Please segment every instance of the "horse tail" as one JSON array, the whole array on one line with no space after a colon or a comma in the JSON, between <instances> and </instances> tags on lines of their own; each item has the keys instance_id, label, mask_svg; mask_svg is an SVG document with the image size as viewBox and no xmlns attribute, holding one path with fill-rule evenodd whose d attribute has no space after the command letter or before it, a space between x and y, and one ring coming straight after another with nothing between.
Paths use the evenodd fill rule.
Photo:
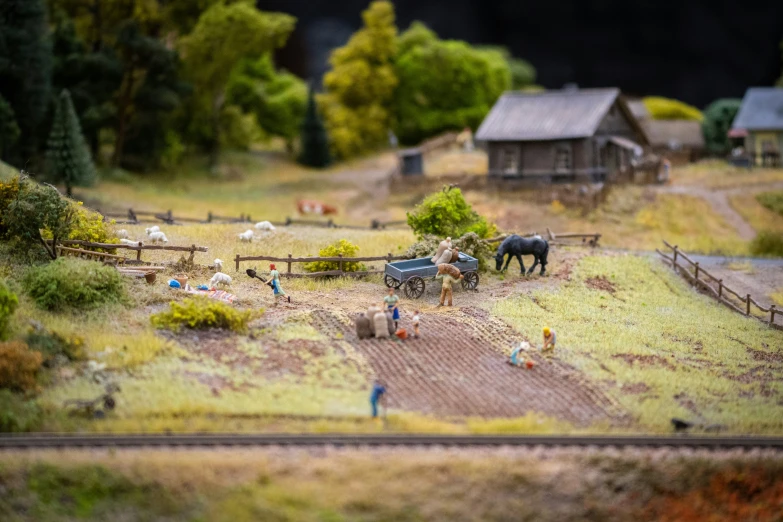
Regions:
<instances>
[{"instance_id":1,"label":"horse tail","mask_svg":"<svg viewBox=\"0 0 783 522\"><path fill-rule=\"evenodd\" d=\"M547 240L543 240L545 244L545 247L540 259L541 265L545 267L548 263L547 258L549 250L549 244Z\"/></svg>"}]
</instances>

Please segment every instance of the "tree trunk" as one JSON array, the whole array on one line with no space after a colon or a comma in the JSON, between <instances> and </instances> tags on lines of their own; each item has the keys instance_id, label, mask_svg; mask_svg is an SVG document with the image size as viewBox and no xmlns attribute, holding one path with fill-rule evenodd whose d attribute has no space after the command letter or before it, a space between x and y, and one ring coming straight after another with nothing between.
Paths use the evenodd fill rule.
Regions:
<instances>
[{"instance_id":1,"label":"tree trunk","mask_svg":"<svg viewBox=\"0 0 783 522\"><path fill-rule=\"evenodd\" d=\"M72 198L72 187L70 183L66 183L66 195L68 198Z\"/></svg>"},{"instance_id":2,"label":"tree trunk","mask_svg":"<svg viewBox=\"0 0 783 522\"><path fill-rule=\"evenodd\" d=\"M216 95L213 101L212 114L212 127L213 139L212 148L210 152L210 168L214 169L218 166L220 147L220 117L223 105L225 101L225 94L221 91L216 94Z\"/></svg>"},{"instance_id":3,"label":"tree trunk","mask_svg":"<svg viewBox=\"0 0 783 522\"><path fill-rule=\"evenodd\" d=\"M56 251L56 236L53 237L51 248L43 237L39 235L39 239L44 247L47 253L52 260L56 260L57 256Z\"/></svg>"},{"instance_id":4,"label":"tree trunk","mask_svg":"<svg viewBox=\"0 0 783 522\"><path fill-rule=\"evenodd\" d=\"M135 79L135 59L129 67L128 76L121 94L118 106L117 115L117 123L114 153L112 159L112 166L118 167L122 160L124 146L124 142L126 137L127 123L129 116L129 109L132 99L133 90Z\"/></svg>"}]
</instances>

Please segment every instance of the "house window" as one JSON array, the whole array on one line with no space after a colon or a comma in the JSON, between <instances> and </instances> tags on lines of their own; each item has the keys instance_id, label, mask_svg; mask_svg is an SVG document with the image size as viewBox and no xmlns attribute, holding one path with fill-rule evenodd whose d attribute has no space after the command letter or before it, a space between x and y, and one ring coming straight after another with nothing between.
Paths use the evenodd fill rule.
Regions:
<instances>
[{"instance_id":1,"label":"house window","mask_svg":"<svg viewBox=\"0 0 783 522\"><path fill-rule=\"evenodd\" d=\"M518 167L517 150L508 146L507 148L502 149L501 154L501 168L504 174L514 174L518 173Z\"/></svg>"},{"instance_id":2,"label":"house window","mask_svg":"<svg viewBox=\"0 0 783 522\"><path fill-rule=\"evenodd\" d=\"M555 164L555 172L569 172L572 168L572 163L571 152L570 148L566 147L559 147L556 149Z\"/></svg>"}]
</instances>

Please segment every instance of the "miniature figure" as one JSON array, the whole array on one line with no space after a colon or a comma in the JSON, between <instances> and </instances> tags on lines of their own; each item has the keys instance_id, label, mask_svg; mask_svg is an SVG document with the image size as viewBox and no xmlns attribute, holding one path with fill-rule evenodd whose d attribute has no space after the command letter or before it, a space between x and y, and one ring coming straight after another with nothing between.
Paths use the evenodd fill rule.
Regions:
<instances>
[{"instance_id":1,"label":"miniature figure","mask_svg":"<svg viewBox=\"0 0 783 522\"><path fill-rule=\"evenodd\" d=\"M412 322L414 330L414 338L418 338L419 336L420 315L420 311L416 310L412 319Z\"/></svg>"},{"instance_id":2,"label":"miniature figure","mask_svg":"<svg viewBox=\"0 0 783 522\"><path fill-rule=\"evenodd\" d=\"M541 264L540 276L545 274L545 268L548 263L547 259L549 248L548 242L540 237L535 237L531 239L524 238L518 235L514 234L503 240L499 247L495 256L496 262L496 269L505 271L508 267L512 258L516 258L519 262L521 269L521 273L525 275L525 268L522 259L523 255L534 255L534 263L527 272L529 276L538 264ZM509 256L503 268L503 262L506 255Z\"/></svg>"},{"instance_id":3,"label":"miniature figure","mask_svg":"<svg viewBox=\"0 0 783 522\"><path fill-rule=\"evenodd\" d=\"M378 417L378 407L379 401L385 407L385 398L386 388L384 384L380 379L376 379L373 386L370 398L371 407L372 411L372 416L374 419Z\"/></svg>"},{"instance_id":4,"label":"miniature figure","mask_svg":"<svg viewBox=\"0 0 783 522\"><path fill-rule=\"evenodd\" d=\"M514 366L518 366L519 364L518 357L520 353L524 351L528 351L530 347L529 343L525 341L519 341L512 351L510 358L509 363Z\"/></svg>"},{"instance_id":5,"label":"miniature figure","mask_svg":"<svg viewBox=\"0 0 783 522\"><path fill-rule=\"evenodd\" d=\"M548 326L543 328L543 332L544 344L541 351L548 351L546 350L554 351L556 342L556 334L554 330L551 330Z\"/></svg>"},{"instance_id":6,"label":"miniature figure","mask_svg":"<svg viewBox=\"0 0 783 522\"><path fill-rule=\"evenodd\" d=\"M290 296L287 295L280 285L280 274L276 269L275 264L270 264L270 276L275 299L277 305L277 297L286 297L289 304L291 301Z\"/></svg>"},{"instance_id":7,"label":"miniature figure","mask_svg":"<svg viewBox=\"0 0 783 522\"><path fill-rule=\"evenodd\" d=\"M439 305L437 306L444 306L446 297L448 297L448 306L453 306L453 295L452 284L457 281L463 279L463 275L459 273L459 269L458 269L452 265L446 264L438 264L438 275L436 275L436 279L442 279L442 288ZM458 274L454 274L455 271Z\"/></svg>"},{"instance_id":8,"label":"miniature figure","mask_svg":"<svg viewBox=\"0 0 783 522\"><path fill-rule=\"evenodd\" d=\"M392 311L392 318L394 322L395 331L396 329L400 318L398 305L399 299L395 292L395 288L389 286L388 290L388 294L383 300L388 310Z\"/></svg>"}]
</instances>

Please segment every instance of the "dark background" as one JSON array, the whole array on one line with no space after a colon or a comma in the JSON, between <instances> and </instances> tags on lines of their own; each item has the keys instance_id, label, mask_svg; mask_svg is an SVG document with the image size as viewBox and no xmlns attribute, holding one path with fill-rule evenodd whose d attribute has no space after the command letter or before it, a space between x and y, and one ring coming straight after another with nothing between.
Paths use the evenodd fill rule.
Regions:
<instances>
[{"instance_id":1,"label":"dark background","mask_svg":"<svg viewBox=\"0 0 783 522\"><path fill-rule=\"evenodd\" d=\"M660 95L679 99L702 108L719 97L741 97L748 86L772 85L781 74L781 50L779 45L783 35L783 0L660 0L656 1L580 0L394 0L398 26L402 31L414 20L421 20L444 38L462 39L475 44L500 44L508 47L514 55L529 61L538 69L538 83L548 88L559 88L573 81L581 87L618 86L628 95ZM318 78L326 70L329 50L344 43L361 24L360 14L370 0L257 0L261 10L288 12L299 19L296 32L277 58L281 66L305 78Z\"/></svg>"}]
</instances>

